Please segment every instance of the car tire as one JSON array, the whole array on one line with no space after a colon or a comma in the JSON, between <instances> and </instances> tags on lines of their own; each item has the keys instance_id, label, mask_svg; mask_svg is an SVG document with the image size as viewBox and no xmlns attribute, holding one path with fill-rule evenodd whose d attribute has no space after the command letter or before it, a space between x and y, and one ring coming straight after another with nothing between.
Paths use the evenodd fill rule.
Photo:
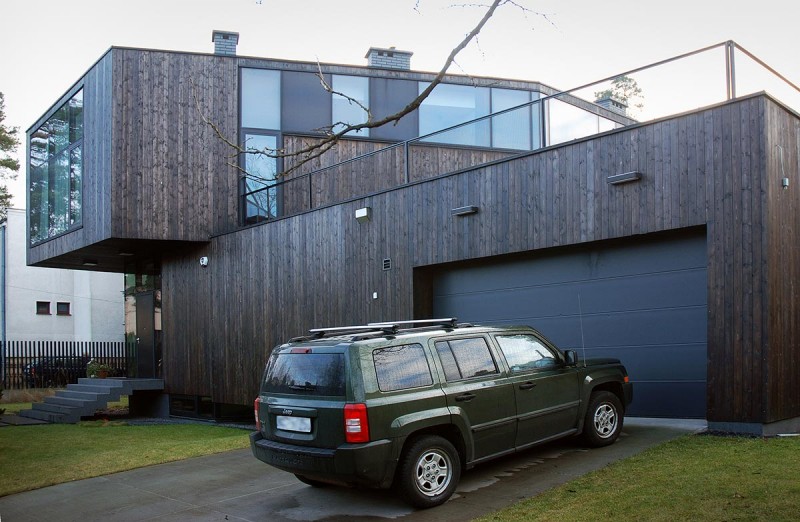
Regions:
<instances>
[{"instance_id":1,"label":"car tire","mask_svg":"<svg viewBox=\"0 0 800 522\"><path fill-rule=\"evenodd\" d=\"M295 474L296 478L303 483L316 488L322 488L330 485L324 482L315 480L299 474Z\"/></svg>"},{"instance_id":2,"label":"car tire","mask_svg":"<svg viewBox=\"0 0 800 522\"><path fill-rule=\"evenodd\" d=\"M614 393L607 391L592 392L586 414L583 429L583 440L591 447L600 447L610 445L616 441L622 429L624 412L621 401Z\"/></svg>"},{"instance_id":3,"label":"car tire","mask_svg":"<svg viewBox=\"0 0 800 522\"><path fill-rule=\"evenodd\" d=\"M461 463L459 455L453 444L443 437L432 435L426 435L413 441L403 454L400 461L396 481L396 486L401 497L408 503L417 508L430 508L443 504L452 496L459 481L461 470Z\"/></svg>"}]
</instances>

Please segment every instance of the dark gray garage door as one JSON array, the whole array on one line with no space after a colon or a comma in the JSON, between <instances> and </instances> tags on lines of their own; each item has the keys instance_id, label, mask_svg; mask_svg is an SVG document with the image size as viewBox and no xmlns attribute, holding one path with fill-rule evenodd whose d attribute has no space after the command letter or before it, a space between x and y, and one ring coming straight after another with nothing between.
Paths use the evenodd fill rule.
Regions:
<instances>
[{"instance_id":1,"label":"dark gray garage door","mask_svg":"<svg viewBox=\"0 0 800 522\"><path fill-rule=\"evenodd\" d=\"M613 356L623 360L634 383L635 400L628 413L635 416L682 417L706 418L707 331L707 289L705 232L699 230L676 236L630 240L627 244L595 244L591 247L503 262L460 267L440 272L434 279L434 314L437 318L454 316L464 321L488 324L528 324L538 329L563 349L575 348L582 353L582 330L586 357Z\"/></svg>"}]
</instances>

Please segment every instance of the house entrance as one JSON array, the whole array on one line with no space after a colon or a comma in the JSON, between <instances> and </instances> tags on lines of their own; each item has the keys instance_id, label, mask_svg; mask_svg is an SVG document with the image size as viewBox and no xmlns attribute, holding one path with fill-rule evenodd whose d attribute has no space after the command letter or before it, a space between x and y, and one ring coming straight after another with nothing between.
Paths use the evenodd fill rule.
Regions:
<instances>
[{"instance_id":1,"label":"house entrance","mask_svg":"<svg viewBox=\"0 0 800 522\"><path fill-rule=\"evenodd\" d=\"M129 359L128 364L128 376L139 378L162 378L161 363L161 298L160 275L142 274L126 274L125 306L126 339L128 346Z\"/></svg>"}]
</instances>

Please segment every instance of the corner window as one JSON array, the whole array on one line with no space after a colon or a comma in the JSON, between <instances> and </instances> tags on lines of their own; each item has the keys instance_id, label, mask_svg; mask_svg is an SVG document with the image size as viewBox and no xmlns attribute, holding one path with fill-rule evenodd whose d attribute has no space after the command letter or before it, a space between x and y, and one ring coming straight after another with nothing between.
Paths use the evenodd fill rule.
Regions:
<instances>
[{"instance_id":1,"label":"corner window","mask_svg":"<svg viewBox=\"0 0 800 522\"><path fill-rule=\"evenodd\" d=\"M71 315L70 310L70 303L68 302L57 302L57 315L67 316Z\"/></svg>"},{"instance_id":2,"label":"corner window","mask_svg":"<svg viewBox=\"0 0 800 522\"><path fill-rule=\"evenodd\" d=\"M463 339L436 342L435 347L442 363L447 381L453 381L496 374L498 370L485 339L481 338Z\"/></svg>"},{"instance_id":3,"label":"corner window","mask_svg":"<svg viewBox=\"0 0 800 522\"><path fill-rule=\"evenodd\" d=\"M343 128L346 123L350 125L367 122L367 113L363 108L369 108L369 77L333 75L331 88L336 92L344 95L332 94L332 119L333 131L337 132ZM367 137L370 129L363 129L357 132L351 132L347 135Z\"/></svg>"},{"instance_id":4,"label":"corner window","mask_svg":"<svg viewBox=\"0 0 800 522\"><path fill-rule=\"evenodd\" d=\"M30 182L29 189L30 197L29 222L30 243L34 244L79 227L82 223L82 151L83 129L83 94L81 89L54 113L47 121L30 135L29 178Z\"/></svg>"},{"instance_id":5,"label":"corner window","mask_svg":"<svg viewBox=\"0 0 800 522\"><path fill-rule=\"evenodd\" d=\"M422 345L418 344L413 344L379 349L373 351L373 359L376 371L379 389L384 392L433 385L431 372Z\"/></svg>"},{"instance_id":6,"label":"corner window","mask_svg":"<svg viewBox=\"0 0 800 522\"><path fill-rule=\"evenodd\" d=\"M241 73L241 126L245 128L266 129L279 130L281 121L280 100L281 92L280 88L281 76L279 71L262 69L242 68Z\"/></svg>"},{"instance_id":7,"label":"corner window","mask_svg":"<svg viewBox=\"0 0 800 522\"><path fill-rule=\"evenodd\" d=\"M44 301L36 301L36 315L50 315L50 302Z\"/></svg>"},{"instance_id":8,"label":"corner window","mask_svg":"<svg viewBox=\"0 0 800 522\"><path fill-rule=\"evenodd\" d=\"M556 367L559 362L558 356L535 337L530 335L511 335L509 336L499 336L496 338L501 349L512 372L522 372L537 369L544 369Z\"/></svg>"}]
</instances>

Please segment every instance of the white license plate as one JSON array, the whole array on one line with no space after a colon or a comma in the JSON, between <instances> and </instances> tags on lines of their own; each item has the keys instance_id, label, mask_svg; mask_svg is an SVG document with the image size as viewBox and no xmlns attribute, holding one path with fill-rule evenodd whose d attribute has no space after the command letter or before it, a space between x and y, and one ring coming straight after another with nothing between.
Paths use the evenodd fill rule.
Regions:
<instances>
[{"instance_id":1,"label":"white license plate","mask_svg":"<svg viewBox=\"0 0 800 522\"><path fill-rule=\"evenodd\" d=\"M280 415L276 417L277 424L277 428L281 430L307 433L311 433L311 419L306 417L302 417L282 416Z\"/></svg>"}]
</instances>

